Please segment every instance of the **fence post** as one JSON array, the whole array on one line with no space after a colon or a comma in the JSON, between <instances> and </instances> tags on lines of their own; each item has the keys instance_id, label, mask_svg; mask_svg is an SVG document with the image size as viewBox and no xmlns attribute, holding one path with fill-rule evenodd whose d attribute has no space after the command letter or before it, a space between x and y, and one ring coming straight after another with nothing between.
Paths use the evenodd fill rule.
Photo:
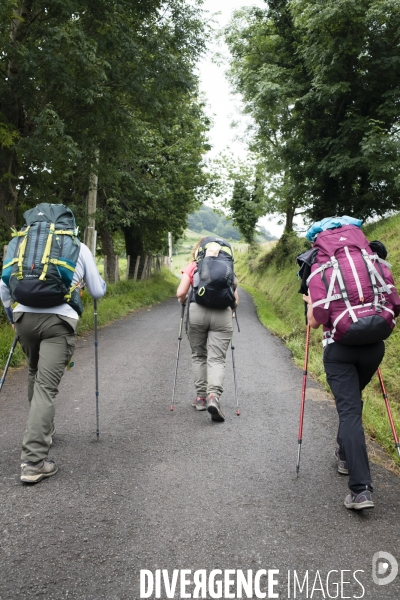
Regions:
<instances>
[{"instance_id":1,"label":"fence post","mask_svg":"<svg viewBox=\"0 0 400 600\"><path fill-rule=\"evenodd\" d=\"M115 255L115 275L114 280L115 278L115 283L119 281L119 259L118 255Z\"/></svg>"},{"instance_id":2,"label":"fence post","mask_svg":"<svg viewBox=\"0 0 400 600\"><path fill-rule=\"evenodd\" d=\"M129 278L130 262L130 255L127 255L127 265L126 276L126 280L130 279Z\"/></svg>"},{"instance_id":3,"label":"fence post","mask_svg":"<svg viewBox=\"0 0 400 600\"><path fill-rule=\"evenodd\" d=\"M104 274L103 276L105 281L107 281L107 257L108 256L104 255Z\"/></svg>"},{"instance_id":4,"label":"fence post","mask_svg":"<svg viewBox=\"0 0 400 600\"><path fill-rule=\"evenodd\" d=\"M138 256L137 257L134 272L134 279L136 282L138 273L139 268L140 260L140 258L142 257Z\"/></svg>"},{"instance_id":5,"label":"fence post","mask_svg":"<svg viewBox=\"0 0 400 600\"><path fill-rule=\"evenodd\" d=\"M5 260L6 256L8 247L8 245L4 245L3 248L3 265Z\"/></svg>"},{"instance_id":6,"label":"fence post","mask_svg":"<svg viewBox=\"0 0 400 600\"><path fill-rule=\"evenodd\" d=\"M148 255L146 255L142 273L141 278L143 280L147 278L147 271Z\"/></svg>"}]
</instances>

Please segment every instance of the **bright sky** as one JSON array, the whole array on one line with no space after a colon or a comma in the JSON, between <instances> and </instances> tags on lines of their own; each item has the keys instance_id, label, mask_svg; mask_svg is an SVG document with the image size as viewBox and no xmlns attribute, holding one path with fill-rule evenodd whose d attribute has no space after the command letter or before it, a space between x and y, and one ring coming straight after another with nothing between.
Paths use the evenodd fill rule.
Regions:
<instances>
[{"instance_id":1,"label":"bright sky","mask_svg":"<svg viewBox=\"0 0 400 600\"><path fill-rule=\"evenodd\" d=\"M206 58L199 64L200 86L206 97L208 106L208 113L213 119L214 125L209 135L210 142L213 147L210 153L210 158L229 148L232 153L242 159L246 157L246 146L237 138L244 134L246 126L246 119L240 112L240 98L232 93L225 75L227 65L219 66L213 63L213 55L218 52L228 55L228 49L222 45L222 40L217 44L213 44ZM234 11L244 6L257 6L265 8L265 0L205 0L203 8L213 15L216 22L215 27L223 27L228 24ZM270 232L277 236L281 235L283 228L277 224L277 218L270 221L268 217L260 219L260 224L264 225ZM239 127L232 129L231 125L232 121L238 122Z\"/></svg>"}]
</instances>

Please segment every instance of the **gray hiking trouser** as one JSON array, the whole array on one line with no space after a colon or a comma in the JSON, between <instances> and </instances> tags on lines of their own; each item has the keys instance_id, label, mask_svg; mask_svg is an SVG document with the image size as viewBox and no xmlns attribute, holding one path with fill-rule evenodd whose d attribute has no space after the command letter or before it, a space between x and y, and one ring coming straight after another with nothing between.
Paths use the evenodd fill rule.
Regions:
<instances>
[{"instance_id":1,"label":"gray hiking trouser","mask_svg":"<svg viewBox=\"0 0 400 600\"><path fill-rule=\"evenodd\" d=\"M229 344L233 334L232 315L232 308L220 309L211 309L192 302L189 308L189 323L188 336L192 351L192 368L196 392L198 397L205 397L210 394L220 397L223 391L226 356Z\"/></svg>"},{"instance_id":2,"label":"gray hiking trouser","mask_svg":"<svg viewBox=\"0 0 400 600\"><path fill-rule=\"evenodd\" d=\"M54 424L54 418L55 410L54 403L58 390L58 386L65 368L74 353L76 334L77 320L55 314L26 312L14 314L15 327L23 350L27 358L28 364L28 398L30 405L27 424L22 444L21 460L26 461L37 462L47 457L51 442L51 435Z\"/></svg>"}]
</instances>

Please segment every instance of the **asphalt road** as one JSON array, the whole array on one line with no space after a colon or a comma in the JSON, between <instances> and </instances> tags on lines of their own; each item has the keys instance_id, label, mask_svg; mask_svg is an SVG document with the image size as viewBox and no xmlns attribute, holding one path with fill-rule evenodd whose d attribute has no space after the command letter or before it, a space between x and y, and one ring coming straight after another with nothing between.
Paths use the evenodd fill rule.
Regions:
<instances>
[{"instance_id":1,"label":"asphalt road","mask_svg":"<svg viewBox=\"0 0 400 600\"><path fill-rule=\"evenodd\" d=\"M334 405L316 383L310 380L307 394L300 476L296 478L297 433L303 371L294 366L288 349L259 323L251 298L241 291L240 333L235 333L235 356L241 416L235 414L232 362L229 352L222 405L228 419L223 424L211 422L209 413L195 411L189 404L193 396L188 339L182 339L174 412L170 408L180 314L176 299L137 312L99 331L100 439L96 440L93 336L78 339L74 368L64 375L56 408L57 433L50 456L60 464L57 475L31 487L19 483L20 447L27 414L26 368L9 374L0 397L1 422L0 513L0 600L63 599L92 600L135 600L141 597L191 597L197 581L197 597L235 598L238 591L238 571L249 577L248 569L260 584L243 593L243 597L315 598L365 598L369 600L400 599L400 575L389 585L378 585L372 581L373 554L384 550L400 560L400 479L380 465L372 464L376 509L356 513L343 508L348 479L336 473L334 454L337 417ZM164 583L149 596L148 577L140 593L140 572L146 570L155 578L156 569L179 570L177 589L167 595ZM392 571L386 558L376 563L381 582ZM227 579L220 592L210 573L217 568L224 572L214 580ZM205 586L199 587L202 579L199 570L205 570Z\"/></svg>"}]
</instances>

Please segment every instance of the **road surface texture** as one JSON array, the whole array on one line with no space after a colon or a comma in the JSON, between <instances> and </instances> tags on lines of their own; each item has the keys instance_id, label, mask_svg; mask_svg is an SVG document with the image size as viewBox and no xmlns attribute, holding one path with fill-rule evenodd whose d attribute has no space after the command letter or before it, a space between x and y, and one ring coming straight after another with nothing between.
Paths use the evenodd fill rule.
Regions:
<instances>
[{"instance_id":1,"label":"road surface texture","mask_svg":"<svg viewBox=\"0 0 400 600\"><path fill-rule=\"evenodd\" d=\"M19 482L21 441L27 416L26 368L9 374L0 397L1 419L1 495L0 600L63 599L90 600L135 600L141 597L190 597L204 575L195 572L205 570L205 584L196 591L198 597L234 598L238 592L238 570L247 578L252 570L251 590L243 592L243 597L315 598L365 598L369 600L400 599L400 575L386 586L372 582L373 554L387 551L400 562L400 479L382 466L372 464L376 509L357 513L345 509L342 503L347 492L347 477L338 475L334 458L337 417L334 405L322 388L309 378L307 395L300 474L296 479L297 436L302 377L287 348L260 324L251 298L241 290L240 333L235 333L235 357L241 415L236 417L231 351L227 359L226 388L221 401L227 418L224 424L211 422L209 413L193 410L189 344L185 334L181 346L174 412L170 410L180 313L176 299L134 313L99 331L100 440L96 440L93 336L78 339L74 367L64 375L56 407L56 435L50 455L60 464L57 475L30 487ZM156 581L156 569L167 570L169 581L177 569L178 582L175 591L167 594L163 580L159 590L150 591L150 575L142 573L142 592L139 585L141 571L147 570ZM382 558L376 562L378 582L395 571L395 565ZM226 577L229 582L219 592L218 581Z\"/></svg>"}]
</instances>

